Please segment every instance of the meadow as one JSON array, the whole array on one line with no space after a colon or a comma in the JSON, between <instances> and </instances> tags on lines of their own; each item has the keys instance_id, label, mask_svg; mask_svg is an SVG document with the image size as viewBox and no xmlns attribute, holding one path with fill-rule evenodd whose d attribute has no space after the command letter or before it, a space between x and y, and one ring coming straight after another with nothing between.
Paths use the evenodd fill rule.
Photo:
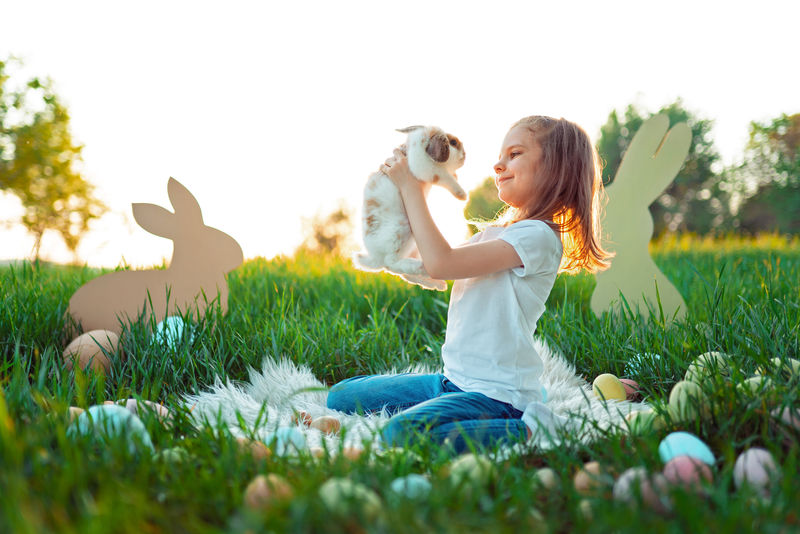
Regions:
<instances>
[{"instance_id":1,"label":"meadow","mask_svg":"<svg viewBox=\"0 0 800 534\"><path fill-rule=\"evenodd\" d=\"M65 370L60 353L76 333L64 314L72 292L102 271L84 267L20 264L0 268L0 532L546 532L800 532L799 431L775 424L768 412L775 406L800 407L797 378L777 379L769 395L744 396L734 386L776 357L800 359L800 240L779 237L702 239L687 236L662 240L651 245L655 261L683 295L688 305L687 319L673 323L660 316L595 316L588 307L594 282L592 275L559 275L536 333L565 355L587 381L604 372L637 379L646 400L661 410L671 389L697 355L711 350L727 353L734 367L730 381L715 383L716 410L710 416L643 434L609 433L590 446L575 442L554 450L528 453L497 462L489 481L468 491L447 478L448 453L424 441L404 453L347 460L342 455L256 458L243 452L231 436L210 424L197 428L180 402L181 395L200 392L218 378L246 381L248 367L259 368L263 358L285 357L308 366L327 385L356 374L375 373L419 363L437 364L445 327L448 293L424 291L389 276L357 272L346 259L315 256L250 260L229 275L230 294L228 315L212 310L194 319L194 338L168 351L149 341L153 324L141 319L125 326L121 344L124 358L114 360L109 374ZM616 474L638 464L659 471L658 443L671 430L688 430L703 439L715 453L714 480L699 494L679 488L671 489L672 511L660 514L641 504L632 506L612 500L610 482L583 496L572 487L572 476L586 462L594 459ZM67 408L131 397L159 401L175 413L169 427L154 417L142 416L157 451L179 446L189 453L182 461L168 461L156 455L131 453L122 442L99 446L88 440L67 437ZM317 489L335 475L360 482L378 493L382 509L376 518L357 508L342 518L321 504ZM767 447L780 466L781 475L773 480L767 497L750 487L735 488L732 467L738 453L751 446ZM278 473L292 484L294 496L257 512L243 505L244 489L258 473ZM423 501L399 498L388 490L391 480L413 472L429 475L434 491ZM558 472L560 487L546 490L533 481L532 473L545 465ZM662 358L633 375L625 375L626 362L642 353L658 353Z\"/></svg>"}]
</instances>

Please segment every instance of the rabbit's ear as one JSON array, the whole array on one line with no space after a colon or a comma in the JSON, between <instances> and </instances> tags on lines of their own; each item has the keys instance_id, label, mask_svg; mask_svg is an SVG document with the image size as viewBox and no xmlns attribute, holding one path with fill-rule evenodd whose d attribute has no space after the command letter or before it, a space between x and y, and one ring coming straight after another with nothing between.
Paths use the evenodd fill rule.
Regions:
<instances>
[{"instance_id":1,"label":"rabbit's ear","mask_svg":"<svg viewBox=\"0 0 800 534\"><path fill-rule=\"evenodd\" d=\"M164 208L155 204L143 203L133 203L132 207L134 218L142 228L155 235L171 239L175 237L176 224L175 215Z\"/></svg>"},{"instance_id":2,"label":"rabbit's ear","mask_svg":"<svg viewBox=\"0 0 800 534\"><path fill-rule=\"evenodd\" d=\"M183 223L189 222L199 225L203 225L203 220L200 207L194 196L190 193L188 189L175 179L170 177L168 184L168 195L175 212L175 216Z\"/></svg>"},{"instance_id":3,"label":"rabbit's ear","mask_svg":"<svg viewBox=\"0 0 800 534\"><path fill-rule=\"evenodd\" d=\"M441 163L447 161L449 157L450 148L448 136L440 131L432 134L428 142L426 149L427 154L435 161Z\"/></svg>"},{"instance_id":4,"label":"rabbit's ear","mask_svg":"<svg viewBox=\"0 0 800 534\"><path fill-rule=\"evenodd\" d=\"M418 125L413 125L415 126L411 126L404 128L395 130L401 133L409 133L415 130L419 129L424 128L424 126Z\"/></svg>"}]
</instances>

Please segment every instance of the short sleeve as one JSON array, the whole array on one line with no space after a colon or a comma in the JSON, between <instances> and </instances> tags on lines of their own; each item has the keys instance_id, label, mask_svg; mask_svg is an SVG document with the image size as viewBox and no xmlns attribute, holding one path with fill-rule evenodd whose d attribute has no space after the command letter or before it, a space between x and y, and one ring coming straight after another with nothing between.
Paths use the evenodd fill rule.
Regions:
<instances>
[{"instance_id":1,"label":"short sleeve","mask_svg":"<svg viewBox=\"0 0 800 534\"><path fill-rule=\"evenodd\" d=\"M561 260L562 246L554 231L543 221L526 221L516 222L506 228L497 237L510 244L515 250L522 261L522 267L513 268L512 272L521 277L535 275L541 272L557 272Z\"/></svg>"}]
</instances>

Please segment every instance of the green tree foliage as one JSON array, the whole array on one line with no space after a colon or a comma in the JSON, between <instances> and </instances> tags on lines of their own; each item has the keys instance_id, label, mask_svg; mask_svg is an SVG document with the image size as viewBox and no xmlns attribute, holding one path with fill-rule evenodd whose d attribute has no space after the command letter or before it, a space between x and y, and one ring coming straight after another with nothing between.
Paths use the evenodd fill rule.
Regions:
<instances>
[{"instance_id":1,"label":"green tree foliage","mask_svg":"<svg viewBox=\"0 0 800 534\"><path fill-rule=\"evenodd\" d=\"M469 199L464 210L464 216L467 221L473 221L477 222L494 220L497 216L506 206L498 197L496 185L493 177L487 177L484 181L475 188L469 192ZM470 234L475 234L480 230L475 224L468 222Z\"/></svg>"},{"instance_id":2,"label":"green tree foliage","mask_svg":"<svg viewBox=\"0 0 800 534\"><path fill-rule=\"evenodd\" d=\"M739 208L738 217L741 230L751 233L774 231L782 233L800 233L800 114L788 115L784 114L766 123L751 122L749 140L745 154L745 161L739 172L750 185L751 190L747 197Z\"/></svg>"},{"instance_id":3,"label":"green tree foliage","mask_svg":"<svg viewBox=\"0 0 800 534\"><path fill-rule=\"evenodd\" d=\"M603 178L606 185L610 184L617 171L622 158L634 135L645 120L656 114L665 113L669 118L671 124L686 122L692 131L692 140L688 156L679 174L665 191L650 207L654 222L654 234L659 235L665 232L687 231L702 234L727 228L731 221L729 186L714 169L719 166L720 158L709 135L714 121L699 118L685 108L680 98L655 113L646 113L633 104L626 108L621 118L615 109L610 114L606 123L601 129L597 148L604 162Z\"/></svg>"},{"instance_id":4,"label":"green tree foliage","mask_svg":"<svg viewBox=\"0 0 800 534\"><path fill-rule=\"evenodd\" d=\"M43 234L49 229L59 233L70 251L74 253L91 220L100 216L107 208L94 195L94 186L85 180L80 171L82 146L75 143L71 137L69 113L52 89L51 82L33 78L18 87L13 86L14 80L9 71L22 64L17 60L0 61L0 190L18 196L25 210L19 222L35 236L34 256L38 258Z\"/></svg>"}]
</instances>

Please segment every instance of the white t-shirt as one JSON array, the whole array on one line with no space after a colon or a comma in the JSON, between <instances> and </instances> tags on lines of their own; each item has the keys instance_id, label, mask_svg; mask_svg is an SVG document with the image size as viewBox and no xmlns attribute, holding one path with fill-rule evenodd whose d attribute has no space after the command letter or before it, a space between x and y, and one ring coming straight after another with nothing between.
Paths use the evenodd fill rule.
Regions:
<instances>
[{"instance_id":1,"label":"white t-shirt","mask_svg":"<svg viewBox=\"0 0 800 534\"><path fill-rule=\"evenodd\" d=\"M512 245L522 261L522 266L475 278L456 280L451 293L445 340L442 349L445 376L464 391L483 393L493 399L511 404L523 412L530 402L543 402L541 384L542 363L533 343L533 335L538 320L545 310L545 304L556 278L563 250L558 234L542 221L524 220L505 227L490 227L471 238L470 243L501 239Z\"/></svg>"}]
</instances>

